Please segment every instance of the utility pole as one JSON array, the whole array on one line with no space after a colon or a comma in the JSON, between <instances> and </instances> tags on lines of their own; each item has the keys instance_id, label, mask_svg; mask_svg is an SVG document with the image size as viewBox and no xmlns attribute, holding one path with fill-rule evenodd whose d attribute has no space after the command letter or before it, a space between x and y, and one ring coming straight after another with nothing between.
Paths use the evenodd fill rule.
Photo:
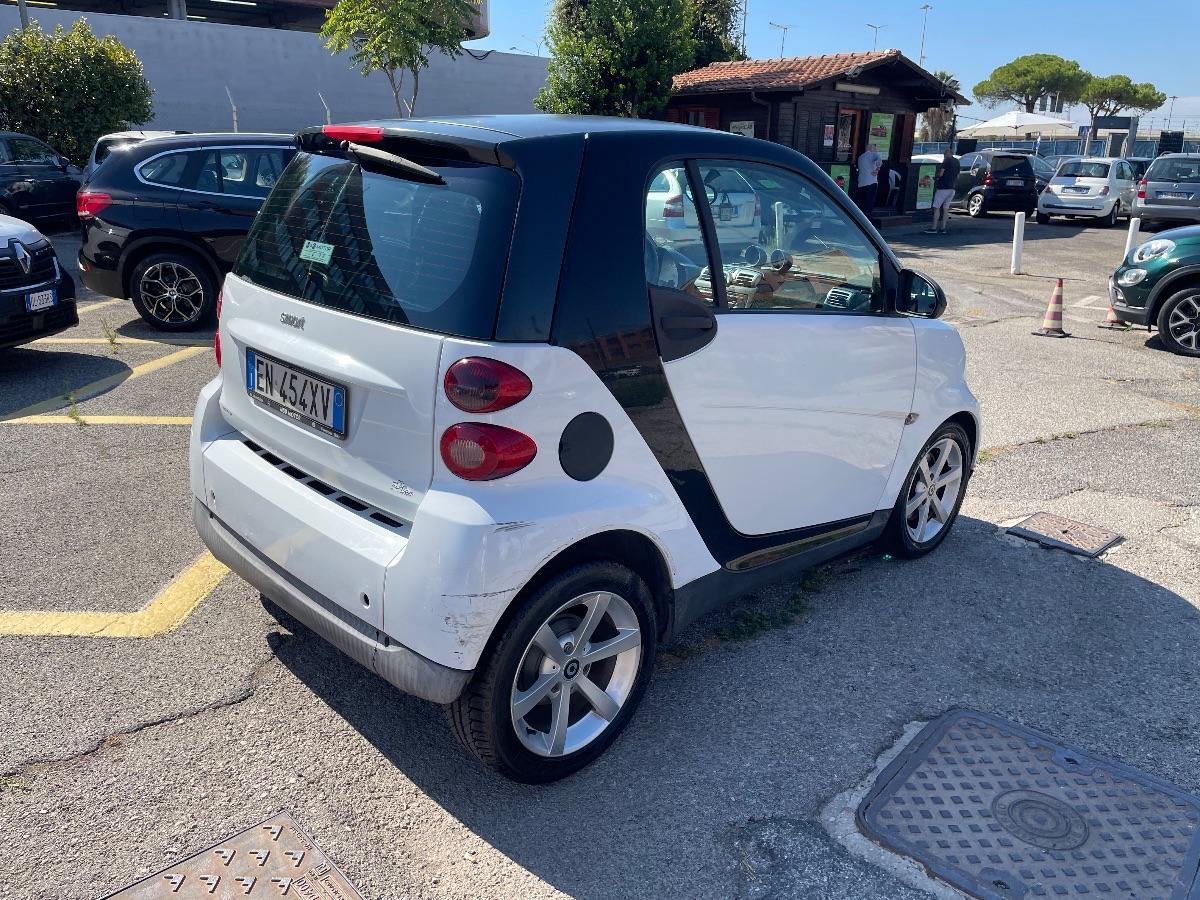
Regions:
<instances>
[{"instance_id":1,"label":"utility pole","mask_svg":"<svg viewBox=\"0 0 1200 900\"><path fill-rule=\"evenodd\" d=\"M1173 115L1173 110L1174 102L1178 99L1178 95L1172 95L1169 99L1171 101L1168 114L1167 121L1167 125L1165 130L1170 130L1171 119Z\"/></svg>"},{"instance_id":2,"label":"utility pole","mask_svg":"<svg viewBox=\"0 0 1200 900\"><path fill-rule=\"evenodd\" d=\"M25 0L17 0L21 25L21 29L23 30L28 28L30 24L27 6Z\"/></svg>"},{"instance_id":3,"label":"utility pole","mask_svg":"<svg viewBox=\"0 0 1200 900\"><path fill-rule=\"evenodd\" d=\"M925 59L925 44L927 21L929 11L934 7L927 3L920 8L924 13L921 39L919 57L919 66L923 68Z\"/></svg>"},{"instance_id":4,"label":"utility pole","mask_svg":"<svg viewBox=\"0 0 1200 900\"><path fill-rule=\"evenodd\" d=\"M769 22L769 27L781 30L781 39L780 58L782 59L784 55L784 50L787 33L791 26L773 22Z\"/></svg>"},{"instance_id":5,"label":"utility pole","mask_svg":"<svg viewBox=\"0 0 1200 900\"><path fill-rule=\"evenodd\" d=\"M743 18L742 19L741 42L741 51L743 56L747 56L746 49L746 37L747 23L749 0L743 0L742 7Z\"/></svg>"},{"instance_id":6,"label":"utility pole","mask_svg":"<svg viewBox=\"0 0 1200 900\"><path fill-rule=\"evenodd\" d=\"M878 31L887 25L878 25L867 23L868 28L874 29L874 36L873 51L877 50L878 42Z\"/></svg>"}]
</instances>

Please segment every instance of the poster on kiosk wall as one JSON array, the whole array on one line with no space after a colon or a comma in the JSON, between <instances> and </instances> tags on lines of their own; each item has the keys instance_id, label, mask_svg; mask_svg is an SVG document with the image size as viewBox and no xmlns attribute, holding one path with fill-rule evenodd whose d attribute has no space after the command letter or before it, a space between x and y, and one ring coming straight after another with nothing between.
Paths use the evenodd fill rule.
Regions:
<instances>
[{"instance_id":1,"label":"poster on kiosk wall","mask_svg":"<svg viewBox=\"0 0 1200 900\"><path fill-rule=\"evenodd\" d=\"M873 113L870 118L870 124L868 136L868 146L877 151L885 160L890 156L895 115L883 113Z\"/></svg>"}]
</instances>

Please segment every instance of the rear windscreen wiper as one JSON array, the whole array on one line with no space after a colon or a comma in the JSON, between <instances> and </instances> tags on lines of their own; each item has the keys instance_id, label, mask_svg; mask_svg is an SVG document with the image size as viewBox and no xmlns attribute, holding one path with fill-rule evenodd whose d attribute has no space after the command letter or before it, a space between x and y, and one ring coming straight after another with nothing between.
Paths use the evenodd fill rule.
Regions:
<instances>
[{"instance_id":1,"label":"rear windscreen wiper","mask_svg":"<svg viewBox=\"0 0 1200 900\"><path fill-rule=\"evenodd\" d=\"M396 154L360 144L346 141L341 146L346 155L365 169L414 181L430 184L445 185L445 179L435 171Z\"/></svg>"}]
</instances>

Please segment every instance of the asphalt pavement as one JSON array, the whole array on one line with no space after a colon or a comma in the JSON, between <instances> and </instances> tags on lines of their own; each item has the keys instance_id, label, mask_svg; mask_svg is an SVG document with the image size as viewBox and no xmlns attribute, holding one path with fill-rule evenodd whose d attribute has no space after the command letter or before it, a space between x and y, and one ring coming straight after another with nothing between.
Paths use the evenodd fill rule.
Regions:
<instances>
[{"instance_id":1,"label":"asphalt pavement","mask_svg":"<svg viewBox=\"0 0 1200 900\"><path fill-rule=\"evenodd\" d=\"M970 379L984 406L983 454L954 533L936 554L906 563L869 549L798 582L767 589L694 626L663 654L645 700L627 733L595 765L558 784L533 788L501 781L476 765L454 742L437 708L399 693L273 609L238 578L213 575L188 517L186 420L200 386L216 372L211 352L164 340L139 323L130 304L87 299L77 330L0 357L0 531L6 541L0 561L0 827L0 898L87 898L104 895L284 809L290 812L366 898L715 897L910 898L925 893L837 843L821 824L829 800L859 783L910 725L962 705L1006 716L1200 792L1200 569L1200 492L1195 475L1200 433L1200 361L1169 355L1146 331L1103 332L1105 279L1120 258L1125 232L1068 224L1028 225L1024 276L1008 275L1010 215L978 221L955 217L950 236L907 234L892 238L899 255L943 284L968 351ZM1039 548L1004 533L1003 526L1041 509L1118 531L1125 540L1097 561ZM1068 341L1034 337L1056 276L1065 279ZM68 235L54 241L71 259Z\"/></svg>"}]
</instances>

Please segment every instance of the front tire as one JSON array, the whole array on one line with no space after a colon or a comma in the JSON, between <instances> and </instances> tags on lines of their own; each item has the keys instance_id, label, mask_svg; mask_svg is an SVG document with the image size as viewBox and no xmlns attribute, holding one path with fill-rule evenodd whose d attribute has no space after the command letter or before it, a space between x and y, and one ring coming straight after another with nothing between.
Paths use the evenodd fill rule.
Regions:
<instances>
[{"instance_id":1,"label":"front tire","mask_svg":"<svg viewBox=\"0 0 1200 900\"><path fill-rule=\"evenodd\" d=\"M981 218L987 216L987 211L985 199L983 193L977 193L968 197L966 205L968 215L972 218Z\"/></svg>"},{"instance_id":2,"label":"front tire","mask_svg":"<svg viewBox=\"0 0 1200 900\"><path fill-rule=\"evenodd\" d=\"M215 317L217 289L208 267L200 258L185 252L171 251L151 254L136 265L130 279L130 290L135 307L143 319L157 329L170 332L189 331L212 324Z\"/></svg>"},{"instance_id":3,"label":"front tire","mask_svg":"<svg viewBox=\"0 0 1200 900\"><path fill-rule=\"evenodd\" d=\"M1200 357L1200 286L1193 286L1180 291L1169 297L1160 309L1157 323L1160 338L1168 349L1177 354L1194 357Z\"/></svg>"},{"instance_id":4,"label":"front tire","mask_svg":"<svg viewBox=\"0 0 1200 900\"><path fill-rule=\"evenodd\" d=\"M653 596L643 580L628 568L615 562L601 561L579 565L551 579L529 595L495 641L462 695L445 709L456 738L480 761L508 778L527 783L549 783L576 772L597 758L624 730L646 690L657 650L657 625Z\"/></svg>"},{"instance_id":5,"label":"front tire","mask_svg":"<svg viewBox=\"0 0 1200 900\"><path fill-rule=\"evenodd\" d=\"M970 441L964 429L955 423L946 423L941 426L925 444L909 472L886 527L884 540L894 554L908 558L915 558L931 552L944 540L955 522L964 496L969 474L971 455Z\"/></svg>"}]
</instances>

